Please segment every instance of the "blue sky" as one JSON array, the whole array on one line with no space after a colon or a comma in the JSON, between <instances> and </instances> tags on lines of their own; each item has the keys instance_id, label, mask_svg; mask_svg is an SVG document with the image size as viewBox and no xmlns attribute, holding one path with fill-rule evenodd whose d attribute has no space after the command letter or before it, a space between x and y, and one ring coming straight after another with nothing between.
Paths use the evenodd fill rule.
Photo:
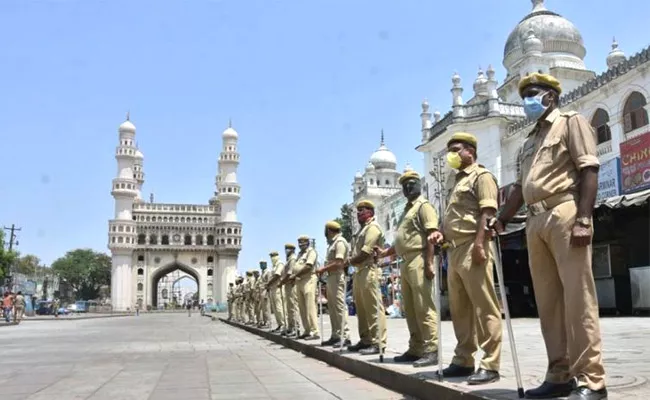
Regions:
<instances>
[{"instance_id":1,"label":"blue sky","mask_svg":"<svg viewBox=\"0 0 650 400\"><path fill-rule=\"evenodd\" d=\"M350 185L356 169L362 169L378 145L380 129L384 128L388 147L397 155L400 170L407 161L421 172L422 156L413 149L420 141L420 104L424 97L444 114L451 104L450 78L455 70L462 76L467 100L479 66L494 65L500 80L504 77L502 62L503 45L510 31L532 7L528 0L434 2L430 1L343 0L277 1L272 0L172 1L48 1L5 0L0 3L0 109L2 160L0 171L0 224L21 226L19 251L38 255L48 264L69 250L84 246L107 252L107 221L114 216L110 182L117 172L113 153L118 141L117 130L128 109L137 128L137 141L145 156L145 199L152 191L159 202L205 203L212 196L222 133L230 116L240 135L242 197L238 212L245 229L239 270L256 267L258 260L304 232L319 239L319 251L323 252L322 228L325 221L338 216L340 205L351 199ZM638 34L647 26L650 4L647 0L626 0L624 8L606 0L546 1L546 6L571 20L581 30L587 49L586 66L601 72L614 35L628 56L648 45L648 37Z\"/></svg>"}]
</instances>

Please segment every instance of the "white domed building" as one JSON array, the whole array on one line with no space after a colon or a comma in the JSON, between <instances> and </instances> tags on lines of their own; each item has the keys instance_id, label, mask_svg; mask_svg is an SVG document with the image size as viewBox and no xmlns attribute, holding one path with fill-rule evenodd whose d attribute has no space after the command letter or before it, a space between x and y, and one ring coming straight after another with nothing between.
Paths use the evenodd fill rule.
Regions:
<instances>
[{"instance_id":1,"label":"white domed building","mask_svg":"<svg viewBox=\"0 0 650 400\"><path fill-rule=\"evenodd\" d=\"M237 206L240 196L240 186L237 180L239 157L237 146L238 134L230 124L222 135L222 150L219 156L214 196L205 204L156 203L152 193L148 202L142 199L141 193L145 179L143 166L144 156L135 142L136 128L127 114L127 119L118 128L119 140L115 155L118 168L117 176L113 181L112 190L115 206L114 218L109 221L108 247L112 257L111 288L111 302L114 311L159 308L172 301L172 291L177 289L174 285L182 278L189 277L196 282L200 299L209 303L225 304L228 284L235 281L239 253L241 249L242 225L237 218Z\"/></svg>"},{"instance_id":2,"label":"white domed building","mask_svg":"<svg viewBox=\"0 0 650 400\"><path fill-rule=\"evenodd\" d=\"M359 200L371 200L376 205L376 219L385 231L387 244L392 242L397 220L394 215L402 210L406 202L398 181L403 172L397 171L397 161L396 157L385 144L383 131L382 129L379 148L372 153L363 173L357 171L352 185L353 199L352 208ZM353 217L353 233L356 233L359 228L357 221ZM412 169L407 162L404 171Z\"/></svg>"},{"instance_id":3,"label":"white domed building","mask_svg":"<svg viewBox=\"0 0 650 400\"><path fill-rule=\"evenodd\" d=\"M650 126L648 122L650 87L650 46L629 57L625 56L615 39L606 60L608 70L598 74L587 67L584 61L587 50L580 30L570 21L546 7L544 0L532 0L532 9L514 28L506 40L502 60L507 74L499 84L493 68L489 67L485 73L479 70L473 84L473 96L464 101L462 78L455 72L451 79L451 110L442 116L438 110L431 115L427 101L422 104L421 121L421 140L417 149L424 154L424 168L429 186L434 187L440 182L445 186L451 172L445 166L441 175L434 170L437 163L445 165L446 144L453 133L461 131L471 132L478 137L478 161L494 173L501 187L500 200L504 200L517 175L517 154L524 140L533 127L533 122L526 119L518 92L518 83L523 76L535 72L549 73L560 80L563 88L560 104L562 111L578 111L590 121L597 135L598 153L601 163L598 203L612 210L633 203L647 201L650 187L650 165L640 163L631 152L644 146L650 147ZM598 278L599 296L603 295L601 307L611 305L611 297L604 296L606 285L613 285L611 267L594 263L594 275ZM594 243L615 239L599 238L597 225ZM650 260L640 259L631 264L648 265ZM648 237L646 212L644 236ZM602 232L616 230L605 228Z\"/></svg>"}]
</instances>

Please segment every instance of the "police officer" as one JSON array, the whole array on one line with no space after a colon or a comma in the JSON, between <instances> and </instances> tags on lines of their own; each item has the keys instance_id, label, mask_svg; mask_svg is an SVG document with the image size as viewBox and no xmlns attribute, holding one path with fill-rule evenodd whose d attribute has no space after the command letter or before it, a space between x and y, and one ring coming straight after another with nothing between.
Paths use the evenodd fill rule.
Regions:
<instances>
[{"instance_id":1,"label":"police officer","mask_svg":"<svg viewBox=\"0 0 650 400\"><path fill-rule=\"evenodd\" d=\"M267 289L267 284L270 279L271 273L267 267L267 262L264 260L260 260L260 267L262 272L258 282L259 310L258 325L263 328L267 328L270 324L269 303L269 297Z\"/></svg>"},{"instance_id":2,"label":"police officer","mask_svg":"<svg viewBox=\"0 0 650 400\"><path fill-rule=\"evenodd\" d=\"M317 321L316 298L317 277L315 273L317 258L317 254L314 248L310 246L310 238L305 235L301 235L298 239L298 244L300 251L297 257L296 266L296 272L291 275L290 279L296 282L299 309L304 332L297 338L307 340L316 340L320 339Z\"/></svg>"},{"instance_id":3,"label":"police officer","mask_svg":"<svg viewBox=\"0 0 650 400\"><path fill-rule=\"evenodd\" d=\"M292 274L297 271L297 257L295 253L296 246L291 243L287 243L285 246L286 261L282 279L280 283L283 287L284 291L284 298L286 303L287 313L287 330L281 334L289 338L297 337L299 335L300 327L299 319L297 291L294 281L290 280Z\"/></svg>"},{"instance_id":4,"label":"police officer","mask_svg":"<svg viewBox=\"0 0 650 400\"><path fill-rule=\"evenodd\" d=\"M448 150L447 161L449 168L457 170L444 217L443 233L448 244L449 268L447 274L450 310L457 342L454 358L448 368L443 371L445 377L468 377L468 383L472 385L489 383L499 380L499 374L502 338L501 313L494 286L493 267L494 256L489 245L490 235L485 233L488 222L495 216L498 205L498 186L495 178L488 170L476 163L477 153L477 138L472 134L460 132L453 134L447 145ZM475 365L474 354L480 349L484 352L479 369L475 374Z\"/></svg>"},{"instance_id":5,"label":"police officer","mask_svg":"<svg viewBox=\"0 0 650 400\"><path fill-rule=\"evenodd\" d=\"M258 315L260 311L259 304L259 298L260 300L258 285L260 274L259 270L253 270L253 279L250 288L251 304L251 308L253 316L253 320L252 325L258 325L261 321L261 317L262 316Z\"/></svg>"},{"instance_id":6,"label":"police officer","mask_svg":"<svg viewBox=\"0 0 650 400\"><path fill-rule=\"evenodd\" d=\"M227 294L228 314L228 319L229 321L233 319L234 301L235 301L234 292L234 283L230 282Z\"/></svg>"},{"instance_id":7,"label":"police officer","mask_svg":"<svg viewBox=\"0 0 650 400\"><path fill-rule=\"evenodd\" d=\"M255 320L254 308L253 291L254 282L255 282L253 271L251 270L246 272L246 280L244 284L244 295L246 318L247 316L246 323L248 325L254 325L256 321Z\"/></svg>"},{"instance_id":8,"label":"police officer","mask_svg":"<svg viewBox=\"0 0 650 400\"><path fill-rule=\"evenodd\" d=\"M558 108L561 85L557 79L548 74L534 73L522 78L519 84L519 93L524 103L524 110L528 118L538 122L525 141L519 155L520 167L516 183L498 220L497 230L501 231L522 205L526 203L528 215L526 233L530 268L543 337L546 345L548 365L544 383L540 387L526 391L527 398L550 398L570 395L569 400L597 400L606 398L605 373L602 361L599 311L592 269L592 216L598 185L599 162L594 130L584 117L574 112L563 113ZM576 389L572 389L572 377L577 379Z\"/></svg>"},{"instance_id":9,"label":"police officer","mask_svg":"<svg viewBox=\"0 0 650 400\"><path fill-rule=\"evenodd\" d=\"M348 351L359 352L365 355L376 354L380 353L380 346L385 349L387 340L387 332L385 311L379 288L382 271L378 266L373 252L375 248L383 248L385 240L384 234L374 215L375 206L371 201L363 200L356 204L358 221L360 225L360 229L356 236L355 243L349 263L355 267L355 273L353 279L353 296L357 313L359 342L354 345L348 347Z\"/></svg>"},{"instance_id":10,"label":"police officer","mask_svg":"<svg viewBox=\"0 0 650 400\"><path fill-rule=\"evenodd\" d=\"M327 346L332 345L337 347L343 345L347 346L351 344L349 337L349 328L347 322L347 317L348 313L346 301L346 274L345 270L348 266L347 261L349 257L350 247L347 241L341 234L341 227L339 223L335 221L328 221L325 226L325 234L328 244L326 264L316 272L320 275L327 272L327 285L328 313L330 318L331 330L331 337L322 343L323 346Z\"/></svg>"},{"instance_id":11,"label":"police officer","mask_svg":"<svg viewBox=\"0 0 650 400\"><path fill-rule=\"evenodd\" d=\"M285 309L285 305L283 300L284 296L280 291L279 284L284 270L285 264L280 260L278 251L273 251L269 253L272 265L271 271L272 270L271 276L266 286L267 290L269 290L271 305L271 309L275 316L277 327L271 333L280 333L285 329L284 322L286 310Z\"/></svg>"},{"instance_id":12,"label":"police officer","mask_svg":"<svg viewBox=\"0 0 650 400\"><path fill-rule=\"evenodd\" d=\"M421 194L421 180L416 171L407 171L399 178L399 182L408 201L398 223L396 239L392 247L384 250L376 247L377 257L386 257L396 254L402 258L400 269L403 308L405 312L410 335L409 348L405 353L394 358L397 363L412 362L415 367L429 366L437 363L438 331L436 320L436 311L433 299L433 280L435 272L434 261L434 243L440 243L442 236L438 229L438 217L434 208Z\"/></svg>"},{"instance_id":13,"label":"police officer","mask_svg":"<svg viewBox=\"0 0 650 400\"><path fill-rule=\"evenodd\" d=\"M240 323L244 322L245 319L244 314L243 290L243 285L244 279L241 275L235 280L235 285L236 285L234 294L235 300L235 320Z\"/></svg>"}]
</instances>

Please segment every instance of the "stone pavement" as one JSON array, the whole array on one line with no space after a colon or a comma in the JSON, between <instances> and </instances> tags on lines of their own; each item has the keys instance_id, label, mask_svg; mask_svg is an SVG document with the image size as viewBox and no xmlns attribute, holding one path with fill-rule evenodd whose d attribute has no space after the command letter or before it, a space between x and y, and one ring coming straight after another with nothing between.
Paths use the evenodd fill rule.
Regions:
<instances>
[{"instance_id":1,"label":"stone pavement","mask_svg":"<svg viewBox=\"0 0 650 400\"><path fill-rule=\"evenodd\" d=\"M190 318L185 314L152 314L129 318L88 319L61 323L45 321L0 329L0 400L58 400L81 399L103 400L230 399L407 399L401 395L379 386L220 322L214 322L195 313Z\"/></svg>"},{"instance_id":2,"label":"stone pavement","mask_svg":"<svg viewBox=\"0 0 650 400\"><path fill-rule=\"evenodd\" d=\"M607 376L609 399L650 399L650 362L650 318L621 318L601 318L601 324L603 335L603 355ZM537 319L515 319L512 323L521 366L523 385L525 389L537 386L542 382L547 363L544 344ZM384 364L379 364L378 356L359 356L358 354L342 353L347 357L365 361L371 364L382 366L406 375L416 376L437 383L436 373L437 366L417 369L409 365L393 364L392 357L406 350L408 346L408 331L405 319L388 319L388 346ZM517 399L516 383L510 349L504 320L504 338L501 373L502 378L499 382L483 386L469 386L461 379L448 378L441 384L461 392L489 399ZM443 364L447 366L452 357L456 342L451 321L442 321L442 332ZM356 317L350 317L349 321L353 342L358 341ZM329 318L327 313L324 317L324 339L329 338L330 332ZM476 359L480 359L480 351Z\"/></svg>"},{"instance_id":3,"label":"stone pavement","mask_svg":"<svg viewBox=\"0 0 650 400\"><path fill-rule=\"evenodd\" d=\"M74 314L62 315L57 318L53 316L24 316L21 323L35 321L68 321L89 319L104 318L110 318L131 316L135 314L123 313L81 313L79 314ZM7 323L4 319L0 319L0 327L17 325L12 322Z\"/></svg>"}]
</instances>

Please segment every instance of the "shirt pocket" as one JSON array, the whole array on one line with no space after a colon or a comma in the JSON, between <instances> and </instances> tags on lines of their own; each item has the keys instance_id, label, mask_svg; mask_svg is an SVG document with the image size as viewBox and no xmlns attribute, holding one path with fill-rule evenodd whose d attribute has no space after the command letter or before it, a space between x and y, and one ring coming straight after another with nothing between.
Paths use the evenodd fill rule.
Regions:
<instances>
[{"instance_id":1,"label":"shirt pocket","mask_svg":"<svg viewBox=\"0 0 650 400\"><path fill-rule=\"evenodd\" d=\"M536 162L542 164L550 164L557 160L558 157L561 152L561 142L560 137L551 137L545 139L538 151Z\"/></svg>"}]
</instances>

